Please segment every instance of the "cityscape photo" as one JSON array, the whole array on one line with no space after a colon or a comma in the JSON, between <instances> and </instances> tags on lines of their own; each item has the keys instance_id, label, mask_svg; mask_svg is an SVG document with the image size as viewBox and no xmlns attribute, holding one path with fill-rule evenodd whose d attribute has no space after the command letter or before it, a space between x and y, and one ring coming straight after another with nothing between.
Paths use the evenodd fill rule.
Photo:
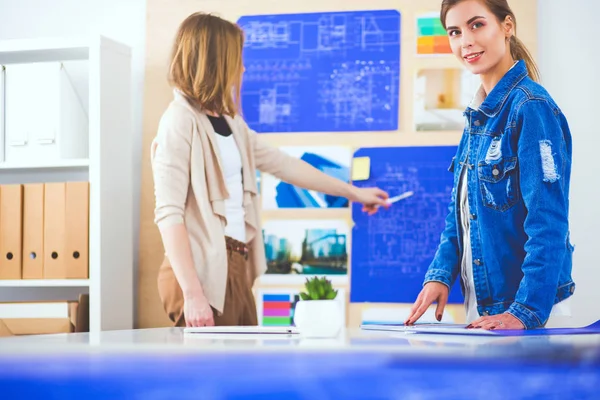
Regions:
<instances>
[{"instance_id":1,"label":"cityscape photo","mask_svg":"<svg viewBox=\"0 0 600 400\"><path fill-rule=\"evenodd\" d=\"M347 223L341 220L287 220L285 221L269 221L263 225L263 234L267 264L267 274L325 275L346 275L348 267L348 248L347 239L349 235L349 228Z\"/></svg>"}]
</instances>

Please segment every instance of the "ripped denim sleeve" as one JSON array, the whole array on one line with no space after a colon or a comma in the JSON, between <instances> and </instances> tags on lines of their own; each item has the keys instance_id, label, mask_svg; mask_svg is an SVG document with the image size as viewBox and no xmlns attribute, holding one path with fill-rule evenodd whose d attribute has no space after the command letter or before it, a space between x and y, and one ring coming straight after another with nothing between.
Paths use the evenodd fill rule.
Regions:
<instances>
[{"instance_id":1,"label":"ripped denim sleeve","mask_svg":"<svg viewBox=\"0 0 600 400\"><path fill-rule=\"evenodd\" d=\"M544 182L553 183L557 181L561 176L557 169L557 165L555 161L555 157L556 155L553 151L553 145L551 140L547 139L542 139L539 141L540 153L540 157L543 179Z\"/></svg>"}]
</instances>

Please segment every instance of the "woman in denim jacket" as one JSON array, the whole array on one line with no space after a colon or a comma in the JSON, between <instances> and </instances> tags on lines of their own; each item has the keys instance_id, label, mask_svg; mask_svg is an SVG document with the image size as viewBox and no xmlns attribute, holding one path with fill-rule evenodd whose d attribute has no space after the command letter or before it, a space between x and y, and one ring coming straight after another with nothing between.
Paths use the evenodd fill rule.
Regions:
<instances>
[{"instance_id":1,"label":"woman in denim jacket","mask_svg":"<svg viewBox=\"0 0 600 400\"><path fill-rule=\"evenodd\" d=\"M454 174L454 188L445 227L435 257L426 274L423 288L412 308L406 323L412 324L419 319L432 303L437 302L436 318L440 320L448 298L449 289L459 276L464 296L468 327L487 329L530 329L545 326L550 316L569 314L568 300L576 288L571 276L573 248L569 239L568 210L572 147L570 130L563 114L546 90L539 84L537 68L526 48L516 37L516 20L506 0L442 0L440 19L448 33L452 51L469 70L481 76L481 86L465 113L465 130L449 170Z\"/></svg>"}]
</instances>

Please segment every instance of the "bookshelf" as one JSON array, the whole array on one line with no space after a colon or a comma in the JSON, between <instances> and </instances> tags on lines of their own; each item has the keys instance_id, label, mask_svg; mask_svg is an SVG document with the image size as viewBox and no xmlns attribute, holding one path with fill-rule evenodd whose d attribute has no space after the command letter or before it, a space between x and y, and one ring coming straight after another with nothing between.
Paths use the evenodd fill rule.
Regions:
<instances>
[{"instance_id":1,"label":"bookshelf","mask_svg":"<svg viewBox=\"0 0 600 400\"><path fill-rule=\"evenodd\" d=\"M131 49L102 35L77 38L52 38L0 41L0 65L3 71L15 64L55 63L60 66L70 64L82 66L66 78L68 85L82 89L69 92L63 89L60 96L71 96L73 100L70 107L49 108L62 115L57 116L56 142L46 141L56 145L55 152L48 151L47 156L40 156L39 151L30 157L25 157L8 146L16 140L9 143L4 115L8 107L8 98L2 93L0 100L0 185L78 181L89 181L89 240L88 279L0 279L0 301L49 301L54 299L76 300L76 293L89 293L90 332L133 328L133 202L132 150ZM42 115L50 119L55 117L47 111L31 107L31 120ZM86 136L81 140L73 141L76 136L81 139L83 131Z\"/></svg>"},{"instance_id":2,"label":"bookshelf","mask_svg":"<svg viewBox=\"0 0 600 400\"><path fill-rule=\"evenodd\" d=\"M74 287L85 288L89 287L90 283L89 279L17 279L15 280L0 280L0 288L5 288L12 287L16 288L23 287L47 287L49 288L54 287L58 288L65 287Z\"/></svg>"}]
</instances>

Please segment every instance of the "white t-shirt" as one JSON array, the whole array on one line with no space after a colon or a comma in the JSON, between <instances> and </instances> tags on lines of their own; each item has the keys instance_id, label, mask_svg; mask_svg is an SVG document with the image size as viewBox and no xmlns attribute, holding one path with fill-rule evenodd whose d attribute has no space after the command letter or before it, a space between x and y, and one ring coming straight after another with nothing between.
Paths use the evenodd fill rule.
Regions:
<instances>
[{"instance_id":1,"label":"white t-shirt","mask_svg":"<svg viewBox=\"0 0 600 400\"><path fill-rule=\"evenodd\" d=\"M245 225L245 213L243 205L243 194L242 165L241 156L233 135L225 136L216 133L216 135L226 186L230 196L225 202L225 214L227 222L225 229L225 235L242 242L246 242Z\"/></svg>"}]
</instances>

